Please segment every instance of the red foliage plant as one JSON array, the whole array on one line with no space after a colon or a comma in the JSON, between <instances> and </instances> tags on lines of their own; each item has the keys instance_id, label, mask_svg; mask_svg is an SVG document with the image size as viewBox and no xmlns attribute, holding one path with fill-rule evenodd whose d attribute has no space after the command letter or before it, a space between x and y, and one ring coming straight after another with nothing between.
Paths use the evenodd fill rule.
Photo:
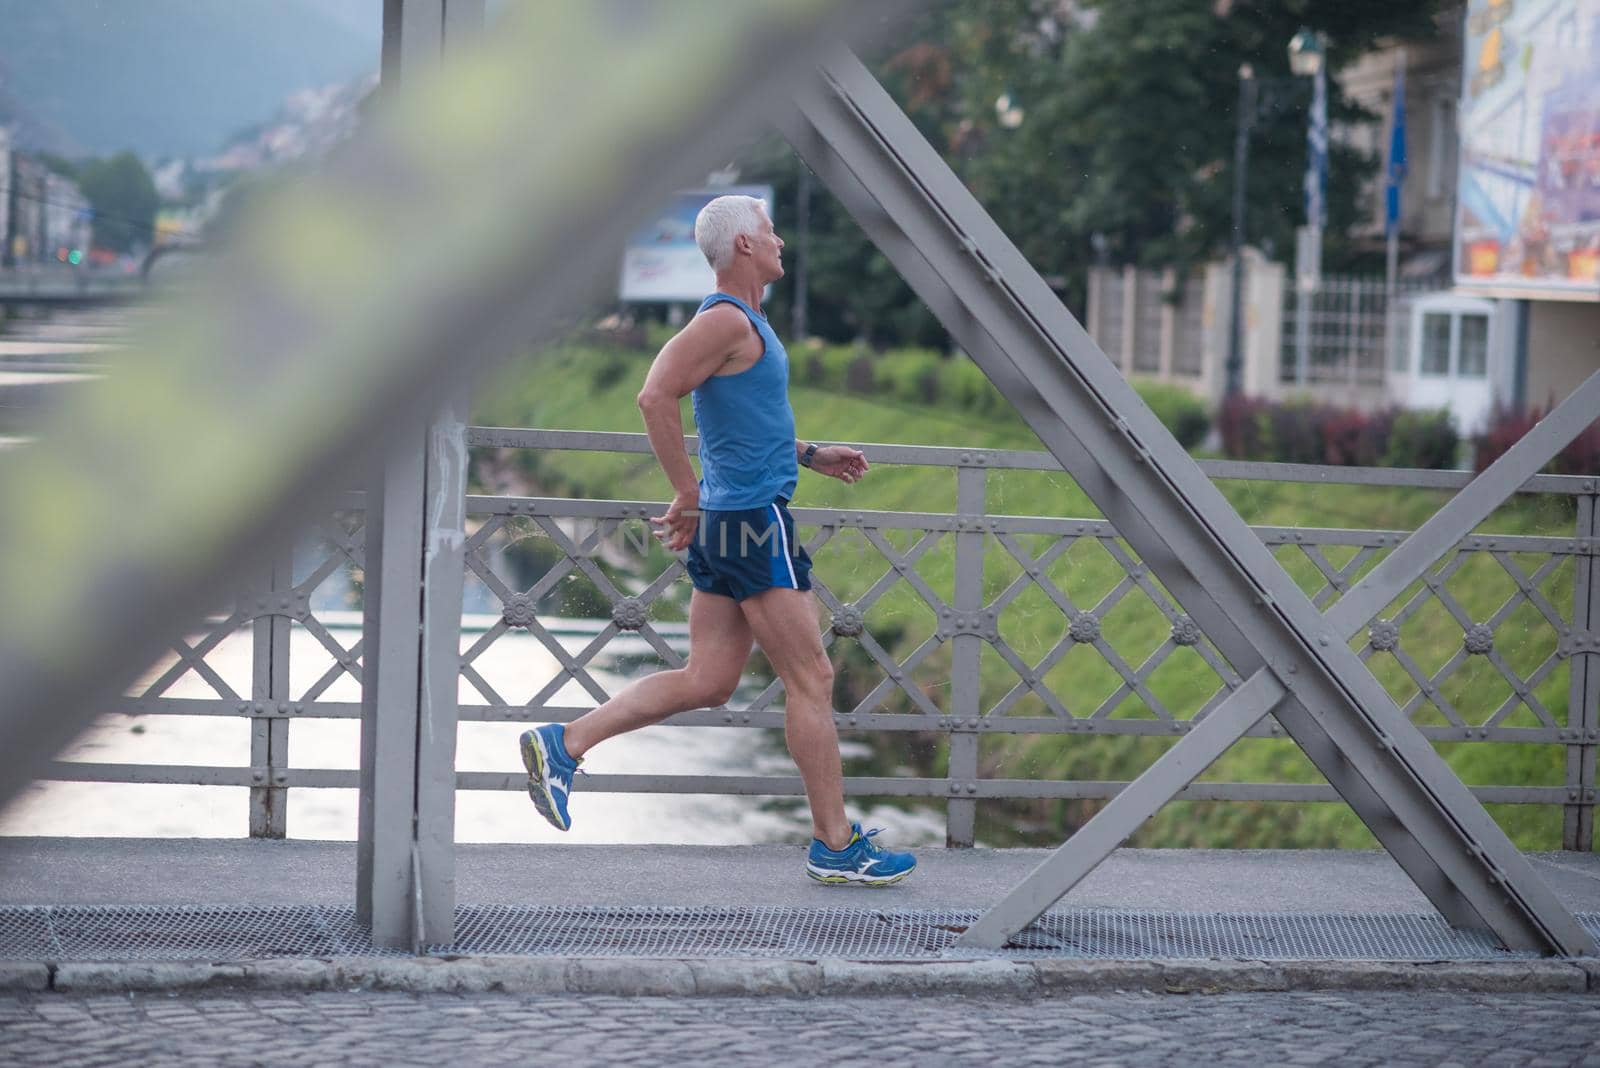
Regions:
<instances>
[{"instance_id":1,"label":"red foliage plant","mask_svg":"<svg viewBox=\"0 0 1600 1068\"><path fill-rule=\"evenodd\" d=\"M1477 440L1474 457L1475 470L1481 472L1507 451L1550 412L1549 406L1520 411L1513 409L1495 408L1485 431ZM1600 474L1600 420L1596 420L1580 432L1544 469L1552 473L1576 475Z\"/></svg>"}]
</instances>

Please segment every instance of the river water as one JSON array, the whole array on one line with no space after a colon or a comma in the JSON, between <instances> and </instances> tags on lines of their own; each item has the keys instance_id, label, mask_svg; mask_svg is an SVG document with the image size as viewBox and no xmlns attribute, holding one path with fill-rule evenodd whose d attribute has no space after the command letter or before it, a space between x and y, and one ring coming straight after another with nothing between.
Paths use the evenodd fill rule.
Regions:
<instances>
[{"instance_id":1,"label":"river water","mask_svg":"<svg viewBox=\"0 0 1600 1068\"><path fill-rule=\"evenodd\" d=\"M457 791L457 839L463 842L687 843L799 843L809 838L809 821L799 800L703 795L600 794L580 792L572 803L573 828L563 835L538 816L524 792ZM0 835L206 837L241 837L248 833L248 791L240 787L140 784L36 782L0 812ZM778 732L728 728L653 727L611 740L593 751L584 768L595 773L794 774ZM242 718L199 716L115 716L101 718L62 755L62 759L114 763L245 766L250 764L249 723ZM475 664L502 694L532 693L557 671L556 658L533 637L519 631L502 635ZM295 788L288 791L287 834L294 839L351 840L356 834L356 790ZM296 768L357 768L359 749L357 720L292 720L289 725L289 763ZM461 723L456 764L460 770L523 773L516 739L529 723ZM890 829L896 845L915 845L943 841L943 812L930 809L911 811L852 802L851 815ZM206 660L237 692L250 693L252 642L246 630L227 638ZM291 693L298 694L333 663L311 634L295 626L290 650ZM215 691L191 671L167 692L172 697L214 698ZM359 686L347 675L322 695L325 701L359 701ZM575 684L554 696L552 704L580 706L591 702ZM602 670L593 675L612 694L628 679ZM589 639L577 636L563 641L574 652ZM462 702L483 700L463 684ZM146 678L158 677L171 660L154 667Z\"/></svg>"},{"instance_id":2,"label":"river water","mask_svg":"<svg viewBox=\"0 0 1600 1068\"><path fill-rule=\"evenodd\" d=\"M598 794L582 792L580 780L570 832L557 832L539 817L523 791L457 791L457 839L463 842L702 843L805 842L810 822L801 800L705 795ZM248 790L243 787L47 782L34 783L0 811L0 835L206 837L242 837L248 833ZM656 727L608 741L585 760L589 772L723 775L794 774L779 732L744 729ZM60 758L103 763L249 767L250 724L241 717L123 715L99 719ZM105 358L126 329L124 312L82 314L8 323L0 347L0 371L17 366L36 376L61 364ZM559 670L555 657L529 633L514 631L501 635L473 664L508 701L528 700ZM296 839L349 840L355 838L357 796L353 789L292 788L288 793L287 834ZM292 768L357 768L360 728L356 720L291 720L288 751ZM456 764L460 770L523 773L516 738L530 723L461 723ZM893 830L892 841L903 846L944 841L943 807L912 810L852 802L851 815ZM333 633L346 647L354 643L360 613L348 567L328 579L312 596L318 619L346 627ZM247 629L225 639L205 660L237 694L251 693L252 641ZM297 625L291 628L290 693L298 696L334 663L312 634ZM464 610L477 621L463 636L464 651L499 614L500 602L469 572ZM513 588L527 589L540 575L498 539L487 557ZM169 697L215 699L218 691L191 671L164 693ZM614 659L597 658L592 674L610 694L627 684ZM320 696L326 701L359 702L359 686L346 675ZM583 707L593 700L572 683L550 699L551 704ZM129 692L137 693L174 663L171 658L153 667ZM625 654L639 642L620 635L606 649ZM576 653L590 638L586 635L561 638L568 652ZM463 704L485 699L463 682ZM751 693L765 682L751 677Z\"/></svg>"}]
</instances>

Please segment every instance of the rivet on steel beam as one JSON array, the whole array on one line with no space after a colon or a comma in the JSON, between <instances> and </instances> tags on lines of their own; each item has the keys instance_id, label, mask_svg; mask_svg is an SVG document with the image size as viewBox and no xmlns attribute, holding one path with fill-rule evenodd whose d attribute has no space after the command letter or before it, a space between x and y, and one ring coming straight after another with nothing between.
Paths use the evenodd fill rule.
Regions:
<instances>
[{"instance_id":1,"label":"rivet on steel beam","mask_svg":"<svg viewBox=\"0 0 1600 1068\"><path fill-rule=\"evenodd\" d=\"M1320 636L1318 640L1319 645L1325 647L1329 645L1329 639L1325 636Z\"/></svg>"},{"instance_id":2,"label":"rivet on steel beam","mask_svg":"<svg viewBox=\"0 0 1600 1068\"><path fill-rule=\"evenodd\" d=\"M248 703L240 702L237 707L237 711L241 713L248 713L249 709Z\"/></svg>"},{"instance_id":3,"label":"rivet on steel beam","mask_svg":"<svg viewBox=\"0 0 1600 1068\"><path fill-rule=\"evenodd\" d=\"M960 784L952 782L950 785L950 792L953 794L959 793L960 789Z\"/></svg>"},{"instance_id":4,"label":"rivet on steel beam","mask_svg":"<svg viewBox=\"0 0 1600 1068\"><path fill-rule=\"evenodd\" d=\"M973 783L969 783L966 788L968 794L976 794L978 790L977 784Z\"/></svg>"},{"instance_id":5,"label":"rivet on steel beam","mask_svg":"<svg viewBox=\"0 0 1600 1068\"><path fill-rule=\"evenodd\" d=\"M273 779L274 783L278 785L286 785L288 777L286 772L280 771L274 774Z\"/></svg>"},{"instance_id":6,"label":"rivet on steel beam","mask_svg":"<svg viewBox=\"0 0 1600 1068\"><path fill-rule=\"evenodd\" d=\"M979 720L975 718L968 720L968 727L971 729L976 729L979 724Z\"/></svg>"},{"instance_id":7,"label":"rivet on steel beam","mask_svg":"<svg viewBox=\"0 0 1600 1068\"><path fill-rule=\"evenodd\" d=\"M253 782L257 783L261 783L265 781L265 776L264 772L258 771L253 771L251 777Z\"/></svg>"}]
</instances>

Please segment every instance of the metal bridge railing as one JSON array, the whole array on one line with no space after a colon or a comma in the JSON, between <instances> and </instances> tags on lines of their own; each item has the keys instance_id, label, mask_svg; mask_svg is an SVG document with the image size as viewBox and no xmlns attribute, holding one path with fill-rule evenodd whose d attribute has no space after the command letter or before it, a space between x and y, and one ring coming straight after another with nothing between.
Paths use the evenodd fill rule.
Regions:
<instances>
[{"instance_id":1,"label":"metal bridge railing","mask_svg":"<svg viewBox=\"0 0 1600 1068\"><path fill-rule=\"evenodd\" d=\"M991 514L995 482L1016 471L1060 472L1049 453L875 444L867 450L875 466L922 468L930 501L954 500L954 509L921 512L795 507L801 537L812 557L825 641L839 670L837 722L842 732L918 732L945 740L945 774L848 778L849 794L944 799L951 844L971 845L976 802L1004 798L1109 798L1126 783L994 777L979 759L984 735L1181 736L1240 684L1239 677L1104 519ZM1591 850L1600 711L1587 679L1600 670L1600 537L1593 478L1537 475L1523 491L1574 503L1572 529L1557 536L1471 534L1371 622L1354 646L1410 718L1436 743L1552 745L1566 750L1563 782L1475 786L1481 802L1561 807L1564 849ZM461 721L570 720L609 696L617 676L599 667L619 655L636 667L681 667L688 582L681 563L650 542L645 521L658 502L473 495L467 499L469 583L461 656ZM248 767L55 762L47 778L67 781L247 786L251 836L283 836L287 790L358 786L357 770L293 767L287 745L296 720L358 719L362 651L358 600L364 544L360 496L351 494L327 526L317 553L278 561L229 607L182 640L114 709L132 715L223 716L248 721L252 743ZM1406 531L1257 526L1256 532L1324 610L1403 539ZM1466 484L1467 473L1317 467L1213 461L1202 465L1212 478L1448 489ZM617 792L799 795L798 776L662 774L594 775L582 788ZM650 447L639 434L471 428L469 446L643 455ZM760 676L728 706L678 715L669 724L761 729L782 727L782 684ZM512 693L488 666L497 643L516 630L533 636L555 665L548 678ZM1301 802L1339 799L1325 784L1200 782L1178 795L1191 800ZM227 638L247 628L254 653L248 685L226 677L210 659ZM521 774L461 771L457 789L521 791ZM520 574L506 563L507 547L531 537L538 541L537 568ZM313 664L290 664L290 637L298 628L320 647ZM210 697L174 697L175 683L191 675ZM344 584L345 608L329 605L329 582ZM1249 732L1259 737L1282 734L1270 718ZM583 618L551 613L563 600Z\"/></svg>"}]
</instances>

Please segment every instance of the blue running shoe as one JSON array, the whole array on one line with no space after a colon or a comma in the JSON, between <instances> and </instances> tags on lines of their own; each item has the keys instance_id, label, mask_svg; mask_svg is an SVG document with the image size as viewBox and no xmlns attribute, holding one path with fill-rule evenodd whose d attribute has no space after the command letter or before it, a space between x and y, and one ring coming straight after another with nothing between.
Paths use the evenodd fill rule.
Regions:
<instances>
[{"instance_id":1,"label":"blue running shoe","mask_svg":"<svg viewBox=\"0 0 1600 1068\"><path fill-rule=\"evenodd\" d=\"M915 868L916 860L911 853L890 852L870 840L880 833L879 829L863 832L859 823L853 823L852 837L844 849L837 851L830 849L820 840L813 839L808 856L807 873L812 879L828 884L855 884L869 886L887 886L902 880Z\"/></svg>"},{"instance_id":2,"label":"blue running shoe","mask_svg":"<svg viewBox=\"0 0 1600 1068\"><path fill-rule=\"evenodd\" d=\"M564 724L548 724L523 733L520 738L521 755L529 776L528 792L537 810L558 830L565 831L572 826L567 807L574 774L582 763L569 755L564 745Z\"/></svg>"}]
</instances>

